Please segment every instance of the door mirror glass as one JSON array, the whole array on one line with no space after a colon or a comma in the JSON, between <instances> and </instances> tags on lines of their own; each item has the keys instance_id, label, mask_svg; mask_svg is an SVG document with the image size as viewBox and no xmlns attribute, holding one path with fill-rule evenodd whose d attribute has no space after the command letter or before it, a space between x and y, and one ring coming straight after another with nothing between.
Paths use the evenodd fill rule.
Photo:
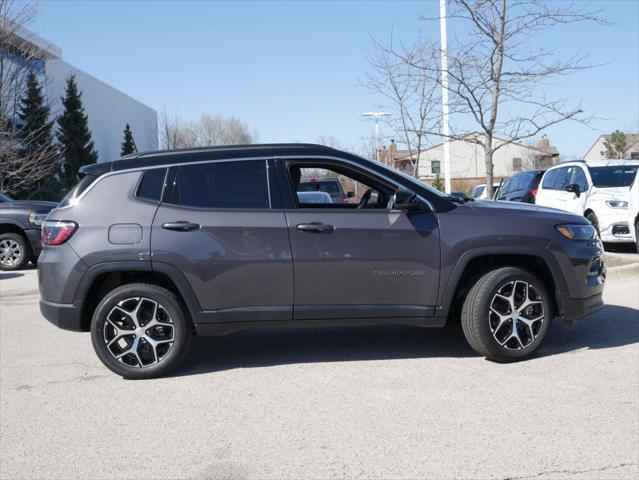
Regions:
<instances>
[{"instance_id":1,"label":"door mirror glass","mask_svg":"<svg viewBox=\"0 0 639 480\"><path fill-rule=\"evenodd\" d=\"M573 193L578 197L579 197L581 192L580 189L579 185L575 184L570 184L565 187L565 191Z\"/></svg>"},{"instance_id":2,"label":"door mirror glass","mask_svg":"<svg viewBox=\"0 0 639 480\"><path fill-rule=\"evenodd\" d=\"M393 196L393 208L400 210L410 210L418 207L419 205L416 193L410 190L403 188L399 188Z\"/></svg>"}]
</instances>

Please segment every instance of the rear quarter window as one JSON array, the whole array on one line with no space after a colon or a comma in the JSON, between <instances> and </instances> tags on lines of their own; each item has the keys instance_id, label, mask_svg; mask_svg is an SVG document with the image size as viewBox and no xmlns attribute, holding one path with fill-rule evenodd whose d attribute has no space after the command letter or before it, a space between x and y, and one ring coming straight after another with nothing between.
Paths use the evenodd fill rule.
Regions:
<instances>
[{"instance_id":1,"label":"rear quarter window","mask_svg":"<svg viewBox=\"0 0 639 480\"><path fill-rule=\"evenodd\" d=\"M91 184L97 180L98 176L94 175L87 174L65 195L57 207L60 208L65 207L71 205L75 199L79 197Z\"/></svg>"},{"instance_id":2,"label":"rear quarter window","mask_svg":"<svg viewBox=\"0 0 639 480\"><path fill-rule=\"evenodd\" d=\"M161 168L159 169L146 170L143 174L137 189L136 196L141 199L155 201L160 201L162 194L166 173L166 168Z\"/></svg>"}]
</instances>

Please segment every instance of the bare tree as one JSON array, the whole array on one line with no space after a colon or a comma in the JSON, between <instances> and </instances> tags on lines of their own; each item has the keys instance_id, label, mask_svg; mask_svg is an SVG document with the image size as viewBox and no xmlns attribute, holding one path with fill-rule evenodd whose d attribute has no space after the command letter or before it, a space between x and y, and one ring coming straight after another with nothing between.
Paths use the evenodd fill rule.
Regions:
<instances>
[{"instance_id":1,"label":"bare tree","mask_svg":"<svg viewBox=\"0 0 639 480\"><path fill-rule=\"evenodd\" d=\"M17 120L21 101L26 92L28 75L33 71L35 63L41 61L43 51L22 39L25 32L24 27L35 18L36 10L33 2L20 2L13 0L0 0L0 190L14 195L29 190L38 185L58 168L58 151L50 146L43 148L36 148L48 132L43 131L22 132Z\"/></svg>"},{"instance_id":2,"label":"bare tree","mask_svg":"<svg viewBox=\"0 0 639 480\"><path fill-rule=\"evenodd\" d=\"M177 113L171 114L164 108L160 115L160 138L161 148L168 149L199 147L218 145L245 144L255 143L258 133L250 130L249 126L234 116L226 117L219 114L213 115L205 114L196 122L183 123Z\"/></svg>"},{"instance_id":3,"label":"bare tree","mask_svg":"<svg viewBox=\"0 0 639 480\"><path fill-rule=\"evenodd\" d=\"M557 49L538 45L537 36L554 28L581 22L605 23L596 13L564 3L557 4L538 0L449 0L451 23L465 33L463 39L455 37L449 44L448 70L451 118L451 139L458 139L480 145L483 149L486 168L486 182L489 198L492 194L494 153L506 145L534 137L544 130L558 123L569 120L587 123L592 119L584 115L581 103L549 95L546 88L550 82L593 66L585 63L585 57L580 55L562 56ZM443 72L439 63L433 61L433 53L439 54L439 44L429 44L423 43L391 51L399 58L441 85ZM423 132L442 135L439 126ZM469 136L468 132L478 133Z\"/></svg>"},{"instance_id":4,"label":"bare tree","mask_svg":"<svg viewBox=\"0 0 639 480\"><path fill-rule=\"evenodd\" d=\"M395 51L392 35L389 44L383 45L374 40L374 52L367 58L371 69L365 74L364 86L373 92L382 95L390 105L383 105L392 111L393 115L386 121L397 139L407 147L409 153L408 157L413 177L418 175L419 160L425 147L429 145L428 138L429 132L437 128L439 108L438 83L432 79L427 70L414 67L413 62L407 62L405 58L391 53ZM425 50L421 52L420 61L424 63L436 62L432 48L429 52L431 59L427 58Z\"/></svg>"}]
</instances>

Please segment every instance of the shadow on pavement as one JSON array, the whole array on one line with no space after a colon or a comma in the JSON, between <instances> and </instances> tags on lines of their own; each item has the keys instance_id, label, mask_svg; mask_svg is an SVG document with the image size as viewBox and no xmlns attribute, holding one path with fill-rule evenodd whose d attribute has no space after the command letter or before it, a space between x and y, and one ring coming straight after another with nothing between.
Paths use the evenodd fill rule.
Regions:
<instances>
[{"instance_id":1,"label":"shadow on pavement","mask_svg":"<svg viewBox=\"0 0 639 480\"><path fill-rule=\"evenodd\" d=\"M363 327L338 327L265 330L232 334L225 337L194 337L188 356L173 376L193 375L240 368L251 368L300 363L332 362L445 357L455 358L477 356L467 344L459 324L451 324L442 329L401 326ZM639 311L626 307L611 305L599 312L578 322L575 328L569 330L561 320L555 319L544 345L536 357L563 353L584 348L610 348L639 342Z\"/></svg>"},{"instance_id":2,"label":"shadow on pavement","mask_svg":"<svg viewBox=\"0 0 639 480\"><path fill-rule=\"evenodd\" d=\"M22 273L18 273L11 272L7 273L0 273L0 280L6 280L10 279L17 278L24 276L24 274Z\"/></svg>"}]
</instances>

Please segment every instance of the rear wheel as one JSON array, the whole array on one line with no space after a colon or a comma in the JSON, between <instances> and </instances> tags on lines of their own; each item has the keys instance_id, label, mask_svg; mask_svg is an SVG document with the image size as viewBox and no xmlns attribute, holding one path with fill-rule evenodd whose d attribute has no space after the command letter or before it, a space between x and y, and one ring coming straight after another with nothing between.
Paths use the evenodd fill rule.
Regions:
<instances>
[{"instance_id":1,"label":"rear wheel","mask_svg":"<svg viewBox=\"0 0 639 480\"><path fill-rule=\"evenodd\" d=\"M17 270L23 268L27 263L31 254L30 249L24 237L15 233L5 233L0 235L0 270L7 271Z\"/></svg>"},{"instance_id":2,"label":"rear wheel","mask_svg":"<svg viewBox=\"0 0 639 480\"><path fill-rule=\"evenodd\" d=\"M464 333L471 347L479 354L489 359L499 361L513 361L528 358L539 348L548 331L552 317L552 305L545 286L538 278L523 269L512 267L504 267L492 271L482 276L469 292L463 304L461 318Z\"/></svg>"},{"instance_id":3,"label":"rear wheel","mask_svg":"<svg viewBox=\"0 0 639 480\"><path fill-rule=\"evenodd\" d=\"M150 284L129 284L117 288L110 292L101 300L94 313L91 326L91 334L93 346L100 360L113 372L130 379L145 379L158 377L166 374L178 365L188 350L192 336L190 320L175 295L166 289Z\"/></svg>"}]
</instances>

